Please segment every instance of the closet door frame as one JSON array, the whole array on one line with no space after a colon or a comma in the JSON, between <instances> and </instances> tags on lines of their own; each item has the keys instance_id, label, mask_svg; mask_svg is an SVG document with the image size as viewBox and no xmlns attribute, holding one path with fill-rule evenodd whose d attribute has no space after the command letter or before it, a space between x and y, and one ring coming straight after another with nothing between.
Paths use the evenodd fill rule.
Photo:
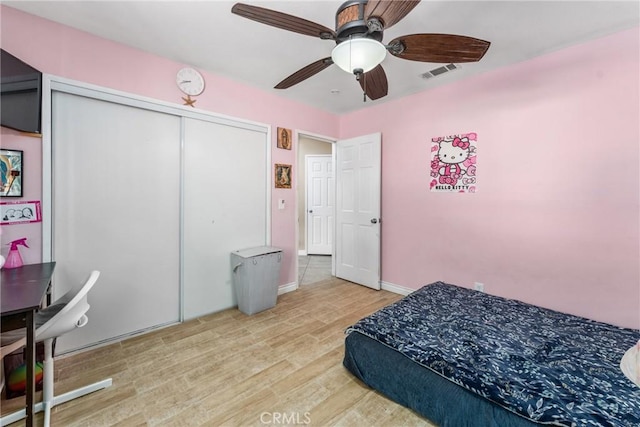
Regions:
<instances>
[{"instance_id":1,"label":"closet door frame","mask_svg":"<svg viewBox=\"0 0 640 427\"><path fill-rule=\"evenodd\" d=\"M134 94L48 74L43 74L42 117L42 232L42 256L43 262L53 261L53 177L52 104L53 92L61 92L172 115L181 118L180 147L181 158L180 187L180 246L179 321L184 322L184 285L183 281L184 227L184 119L191 118L265 133L265 155L266 161L265 192L265 240L267 245L271 245L271 209L271 127L263 123L213 113ZM54 284L52 292L54 298L58 298Z\"/></svg>"}]
</instances>

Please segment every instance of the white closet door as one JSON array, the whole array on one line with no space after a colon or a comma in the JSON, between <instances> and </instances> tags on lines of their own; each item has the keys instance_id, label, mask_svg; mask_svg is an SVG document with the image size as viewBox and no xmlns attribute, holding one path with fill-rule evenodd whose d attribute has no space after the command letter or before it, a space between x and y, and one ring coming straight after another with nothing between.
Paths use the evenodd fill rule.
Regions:
<instances>
[{"instance_id":1,"label":"white closet door","mask_svg":"<svg viewBox=\"0 0 640 427\"><path fill-rule=\"evenodd\" d=\"M95 268L103 273L89 295L89 324L58 340L56 352L66 352L153 327L179 321L180 292L179 285L180 155L180 117L59 92L53 92L52 127L53 174L53 258L57 261L54 289L57 296L81 282Z\"/></svg>"},{"instance_id":2,"label":"white closet door","mask_svg":"<svg viewBox=\"0 0 640 427\"><path fill-rule=\"evenodd\" d=\"M267 146L266 133L194 119L185 119L184 147L183 280L183 312L186 319L232 307L237 304L231 280L230 255L232 251L266 244L267 228Z\"/></svg>"}]
</instances>

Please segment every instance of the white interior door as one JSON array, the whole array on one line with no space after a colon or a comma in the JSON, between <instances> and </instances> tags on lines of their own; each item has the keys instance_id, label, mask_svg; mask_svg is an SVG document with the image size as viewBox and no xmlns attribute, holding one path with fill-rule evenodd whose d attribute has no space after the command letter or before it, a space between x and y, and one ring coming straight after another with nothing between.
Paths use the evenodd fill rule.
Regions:
<instances>
[{"instance_id":1,"label":"white interior door","mask_svg":"<svg viewBox=\"0 0 640 427\"><path fill-rule=\"evenodd\" d=\"M179 321L180 126L180 117L135 107L54 91L52 102L52 125L53 259L57 262L54 280L54 298L80 284L95 269L101 271L101 276L89 295L89 324L57 340L56 352L63 353L150 328Z\"/></svg>"},{"instance_id":2,"label":"white interior door","mask_svg":"<svg viewBox=\"0 0 640 427\"><path fill-rule=\"evenodd\" d=\"M336 276L375 289L380 289L380 220L381 166L381 133L337 141L336 168L337 183L336 196Z\"/></svg>"},{"instance_id":3,"label":"white interior door","mask_svg":"<svg viewBox=\"0 0 640 427\"><path fill-rule=\"evenodd\" d=\"M334 223L334 189L333 164L331 155L305 155L306 166L307 224L307 253L311 255L331 255L332 250Z\"/></svg>"},{"instance_id":4,"label":"white interior door","mask_svg":"<svg viewBox=\"0 0 640 427\"><path fill-rule=\"evenodd\" d=\"M183 296L184 318L188 319L235 306L236 302L231 276L230 255L232 251L257 246L264 246L267 242L267 185L267 153L268 147L266 131L258 131L201 120L185 119L184 148Z\"/></svg>"}]
</instances>

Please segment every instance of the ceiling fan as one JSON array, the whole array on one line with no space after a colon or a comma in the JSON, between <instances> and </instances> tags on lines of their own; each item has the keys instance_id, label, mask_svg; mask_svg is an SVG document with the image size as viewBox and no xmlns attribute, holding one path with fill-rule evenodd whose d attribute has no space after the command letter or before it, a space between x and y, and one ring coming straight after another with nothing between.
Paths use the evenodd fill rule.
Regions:
<instances>
[{"instance_id":1,"label":"ceiling fan","mask_svg":"<svg viewBox=\"0 0 640 427\"><path fill-rule=\"evenodd\" d=\"M388 80L381 64L387 52L399 58L416 61L438 63L475 62L480 60L490 46L490 42L466 36L449 34L414 34L397 37L386 45L381 44L384 30L399 22L419 4L420 0L348 0L338 8L335 18L335 31L308 20L266 8L239 3L232 6L232 13L268 25L305 35L335 41L336 45L331 56L315 61L292 74L276 85L275 89L286 89L303 81L328 67L334 63L344 70L355 75L365 95L364 99L369 98L373 100L386 96L388 92Z\"/></svg>"}]
</instances>

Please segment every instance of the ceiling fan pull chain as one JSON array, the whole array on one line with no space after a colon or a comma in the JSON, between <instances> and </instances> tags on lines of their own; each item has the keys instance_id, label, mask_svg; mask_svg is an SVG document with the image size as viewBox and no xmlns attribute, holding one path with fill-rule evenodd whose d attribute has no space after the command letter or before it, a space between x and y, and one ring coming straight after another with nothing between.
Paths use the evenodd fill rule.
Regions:
<instances>
[{"instance_id":1,"label":"ceiling fan pull chain","mask_svg":"<svg viewBox=\"0 0 640 427\"><path fill-rule=\"evenodd\" d=\"M365 74L363 73L361 73L361 78L365 79L364 80L363 85L363 103L366 103L367 97L366 98L366 93L367 79Z\"/></svg>"},{"instance_id":2,"label":"ceiling fan pull chain","mask_svg":"<svg viewBox=\"0 0 640 427\"><path fill-rule=\"evenodd\" d=\"M363 96L363 102L366 102L366 82L367 82L365 74L361 68L357 68L353 70L354 75L356 76L356 80L360 82L362 78Z\"/></svg>"},{"instance_id":3,"label":"ceiling fan pull chain","mask_svg":"<svg viewBox=\"0 0 640 427\"><path fill-rule=\"evenodd\" d=\"M366 103L366 88L367 80L365 75L363 74L361 74L361 75L364 80L363 97L363 103Z\"/></svg>"}]
</instances>

